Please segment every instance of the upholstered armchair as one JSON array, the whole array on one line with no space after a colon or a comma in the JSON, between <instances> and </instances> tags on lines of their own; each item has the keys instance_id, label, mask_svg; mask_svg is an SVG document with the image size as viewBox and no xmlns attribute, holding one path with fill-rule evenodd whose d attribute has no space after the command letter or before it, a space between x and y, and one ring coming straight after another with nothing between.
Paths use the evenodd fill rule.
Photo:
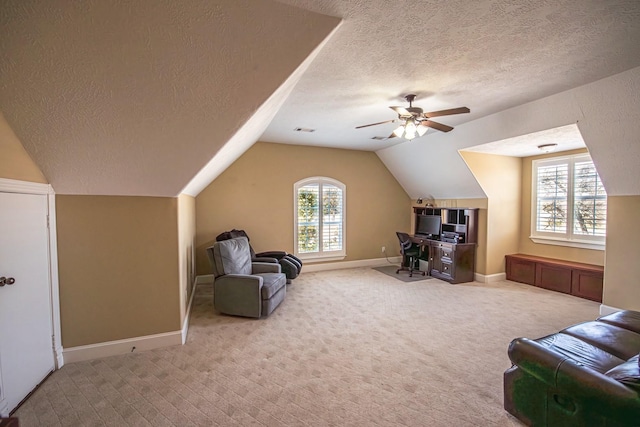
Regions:
<instances>
[{"instance_id":1,"label":"upholstered armchair","mask_svg":"<svg viewBox=\"0 0 640 427\"><path fill-rule=\"evenodd\" d=\"M279 263L281 266L282 272L285 273L287 279L287 283L291 283L291 280L296 278L300 274L302 267L302 262L300 259L293 255L283 251L271 251L256 253L250 245L251 257L254 262L272 262ZM237 237L246 237L250 242L250 240L246 232L243 230L232 229L234 230L223 232L216 237L216 241L221 241Z\"/></svg>"},{"instance_id":2,"label":"upholstered armchair","mask_svg":"<svg viewBox=\"0 0 640 427\"><path fill-rule=\"evenodd\" d=\"M252 262L248 239L244 237L238 237L214 243L215 244L206 250L213 269L214 278L214 307L220 313L239 316L259 318L263 316L268 316L284 300L286 293L286 277L281 271L280 265L276 263L270 263Z\"/></svg>"}]
</instances>

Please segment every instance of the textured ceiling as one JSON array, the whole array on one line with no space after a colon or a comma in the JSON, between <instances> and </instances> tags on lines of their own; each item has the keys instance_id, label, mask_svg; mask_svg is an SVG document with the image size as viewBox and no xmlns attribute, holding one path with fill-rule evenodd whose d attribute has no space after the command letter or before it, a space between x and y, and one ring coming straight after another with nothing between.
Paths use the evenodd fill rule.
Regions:
<instances>
[{"instance_id":1,"label":"textured ceiling","mask_svg":"<svg viewBox=\"0 0 640 427\"><path fill-rule=\"evenodd\" d=\"M401 2L382 0L279 0L285 3L344 18L344 24L319 55L261 138L266 141L371 150L377 150L403 142L397 139L374 141L373 136L387 137L397 125L388 124L355 130L357 126L396 118L389 105L406 105L402 95L409 93L419 94L415 104L427 111L463 106L471 108L471 114L440 118L442 123L456 125L609 76L640 65L640 1L588 0L428 0L409 0ZM294 127L313 128L316 132L303 134L293 132ZM420 139L428 142L432 131ZM455 139L455 130L447 135Z\"/></svg>"},{"instance_id":2,"label":"textured ceiling","mask_svg":"<svg viewBox=\"0 0 640 427\"><path fill-rule=\"evenodd\" d=\"M478 197L479 189L456 150L473 146L474 134L486 128L481 120L506 129L498 140L516 136L496 114L640 66L640 0L410 0L399 2L384 0L196 0L185 2L165 0L49 0L3 0L0 7L0 109L16 135L58 193L174 196L186 189L195 194L207 183L206 171L211 179L258 138L269 142L375 150L410 195L424 195L437 181L442 197ZM432 131L408 144L398 139L375 141L370 138L390 135L393 123L356 130L356 126L396 118L389 105L405 105L403 94L417 93L416 105L430 111L467 105L472 113L437 119L458 128L447 134ZM444 167L456 185L429 177L417 167L406 170L406 159L414 157L413 146L425 158L450 159ZM529 133L577 122L581 116L574 111L563 120L550 120L538 110L535 122L542 127L520 126ZM589 122L581 124L593 135L596 121L591 110ZM312 133L293 132L296 127L317 129ZM485 134L480 143L496 141ZM598 108L594 98L584 106ZM638 110L633 100L630 109Z\"/></svg>"},{"instance_id":3,"label":"textured ceiling","mask_svg":"<svg viewBox=\"0 0 640 427\"><path fill-rule=\"evenodd\" d=\"M339 23L339 19L264 0L192 1L148 0L50 0L3 0L0 12L0 108L17 136L58 193L128 195L176 196L289 77Z\"/></svg>"},{"instance_id":4,"label":"textured ceiling","mask_svg":"<svg viewBox=\"0 0 640 427\"><path fill-rule=\"evenodd\" d=\"M577 125L573 124L516 137L495 141L463 149L462 151L468 151L516 157L524 157L540 155L544 153L539 146L554 144L550 151L557 152L567 151L586 147Z\"/></svg>"}]
</instances>

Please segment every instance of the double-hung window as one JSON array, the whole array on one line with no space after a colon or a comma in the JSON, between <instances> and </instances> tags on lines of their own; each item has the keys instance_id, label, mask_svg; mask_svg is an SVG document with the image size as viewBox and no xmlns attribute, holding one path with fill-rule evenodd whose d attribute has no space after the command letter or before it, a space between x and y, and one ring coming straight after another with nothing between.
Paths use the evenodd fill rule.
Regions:
<instances>
[{"instance_id":1,"label":"double-hung window","mask_svg":"<svg viewBox=\"0 0 640 427\"><path fill-rule=\"evenodd\" d=\"M532 164L532 212L531 239L537 243L543 243L597 249L604 249L606 230L607 196L603 185L590 156L586 154L534 160Z\"/></svg>"},{"instance_id":2,"label":"double-hung window","mask_svg":"<svg viewBox=\"0 0 640 427\"><path fill-rule=\"evenodd\" d=\"M327 177L312 177L297 182L294 186L294 213L295 223L294 227L296 255L304 259L311 259L316 258L324 260L335 259L342 259L346 256L345 245L345 233L346 217L345 213L346 189L345 185L338 181Z\"/></svg>"}]
</instances>

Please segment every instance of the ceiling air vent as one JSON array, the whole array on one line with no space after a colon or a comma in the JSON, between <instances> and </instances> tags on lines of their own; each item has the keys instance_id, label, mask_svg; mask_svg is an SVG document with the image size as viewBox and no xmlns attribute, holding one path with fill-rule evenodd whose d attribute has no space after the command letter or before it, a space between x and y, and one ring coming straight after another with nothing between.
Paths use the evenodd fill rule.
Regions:
<instances>
[{"instance_id":1,"label":"ceiling air vent","mask_svg":"<svg viewBox=\"0 0 640 427\"><path fill-rule=\"evenodd\" d=\"M300 132L306 132L308 133L315 132L315 129L305 128L298 127L293 129L295 130L293 131Z\"/></svg>"}]
</instances>

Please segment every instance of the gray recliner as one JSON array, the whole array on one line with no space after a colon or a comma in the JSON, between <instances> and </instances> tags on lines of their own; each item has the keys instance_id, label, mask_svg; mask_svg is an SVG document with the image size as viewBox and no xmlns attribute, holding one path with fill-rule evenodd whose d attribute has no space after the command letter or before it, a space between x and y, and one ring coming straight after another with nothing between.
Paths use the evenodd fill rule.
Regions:
<instances>
[{"instance_id":1,"label":"gray recliner","mask_svg":"<svg viewBox=\"0 0 640 427\"><path fill-rule=\"evenodd\" d=\"M252 262L248 239L244 236L217 242L206 250L213 269L214 278L214 308L221 313L246 317L252 317L257 318L268 315L284 300L286 293L286 278L279 264L272 263Z\"/></svg>"}]
</instances>

